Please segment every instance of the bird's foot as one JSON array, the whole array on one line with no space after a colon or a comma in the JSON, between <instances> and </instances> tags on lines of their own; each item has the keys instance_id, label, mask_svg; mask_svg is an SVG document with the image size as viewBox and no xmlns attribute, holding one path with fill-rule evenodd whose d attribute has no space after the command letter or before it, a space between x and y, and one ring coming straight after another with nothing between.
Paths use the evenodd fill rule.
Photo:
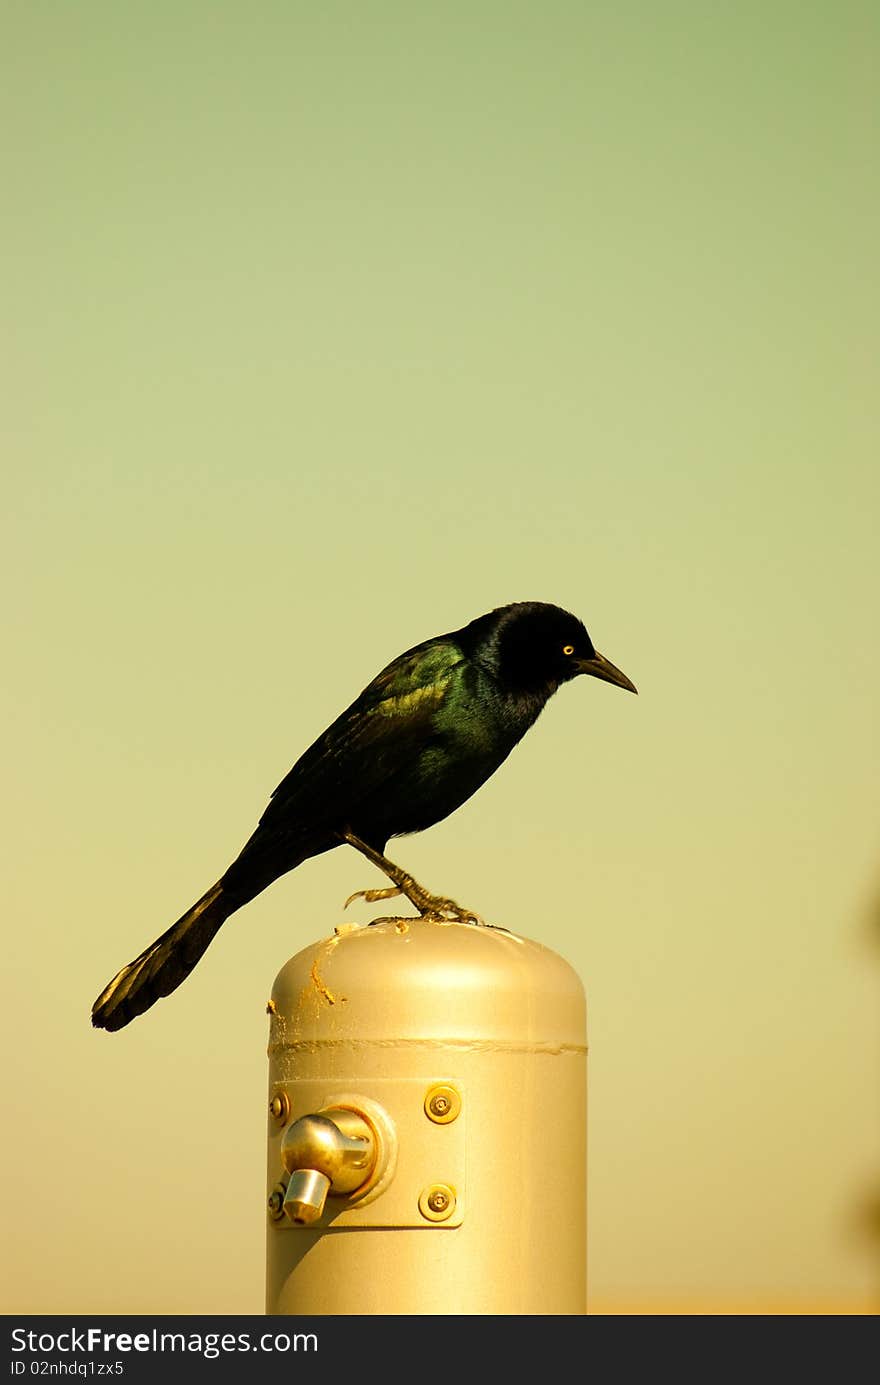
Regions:
<instances>
[{"instance_id":1,"label":"bird's foot","mask_svg":"<svg viewBox=\"0 0 880 1385\"><path fill-rule=\"evenodd\" d=\"M412 900L422 917L437 922L456 922L482 926L487 926L481 916L459 904L450 898L432 895L422 890L418 898Z\"/></svg>"},{"instance_id":2,"label":"bird's foot","mask_svg":"<svg viewBox=\"0 0 880 1385\"><path fill-rule=\"evenodd\" d=\"M342 834L345 840L363 854L394 883L389 888L360 890L352 894L346 902L345 908L359 897L371 902L403 896L411 902L422 918L444 923L457 922L489 927L480 916L447 897L431 894L410 875L382 854L359 839L352 833L347 831ZM374 922L399 921L383 919Z\"/></svg>"}]
</instances>

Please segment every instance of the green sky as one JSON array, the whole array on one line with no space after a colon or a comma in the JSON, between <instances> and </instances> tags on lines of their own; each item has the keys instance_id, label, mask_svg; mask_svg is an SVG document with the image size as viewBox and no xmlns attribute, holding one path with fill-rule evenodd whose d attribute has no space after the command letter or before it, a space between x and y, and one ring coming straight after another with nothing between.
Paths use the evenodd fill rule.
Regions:
<instances>
[{"instance_id":1,"label":"green sky","mask_svg":"<svg viewBox=\"0 0 880 1385\"><path fill-rule=\"evenodd\" d=\"M590 1267L597 1296L865 1296L877 1281L868 1210L877 1193L875 1018L880 906L876 690L878 686L877 71L880 12L870 3L560 3L53 3L6 5L1 82L7 337L3 431L7 770L7 1108L12 1270L6 1311L261 1311L266 995L283 960L339 923L342 898L371 881L353 853L334 853L279 883L227 926L186 988L120 1036L91 1034L87 1011L100 986L212 883L252 829L269 793L306 745L395 653L509 600L549 599L578 612L600 648L638 683L639 701L596 683L564 689L499 775L451 820L396 849L415 875L564 954L583 976L590 1002ZM69 1192L49 1195L60 1138ZM51 1219L54 1255L33 1232L37 1213Z\"/></svg>"}]
</instances>

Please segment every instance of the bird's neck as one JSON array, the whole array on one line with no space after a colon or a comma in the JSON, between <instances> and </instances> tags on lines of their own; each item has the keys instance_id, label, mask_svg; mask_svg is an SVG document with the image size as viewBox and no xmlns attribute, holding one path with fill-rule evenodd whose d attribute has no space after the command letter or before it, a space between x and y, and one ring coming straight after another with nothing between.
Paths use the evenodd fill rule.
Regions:
<instances>
[{"instance_id":1,"label":"bird's neck","mask_svg":"<svg viewBox=\"0 0 880 1385\"><path fill-rule=\"evenodd\" d=\"M499 675L497 664L487 661L480 665L483 677L488 678L493 689L492 700L499 714L499 719L509 731L515 740L519 739L535 721L558 686L557 681L545 682L539 687L513 686Z\"/></svg>"}]
</instances>

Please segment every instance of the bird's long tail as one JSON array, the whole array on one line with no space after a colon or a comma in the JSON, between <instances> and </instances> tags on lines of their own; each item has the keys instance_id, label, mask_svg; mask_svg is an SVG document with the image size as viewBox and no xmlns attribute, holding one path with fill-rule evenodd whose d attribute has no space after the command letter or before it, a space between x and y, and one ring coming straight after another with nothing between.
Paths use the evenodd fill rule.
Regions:
<instances>
[{"instance_id":1,"label":"bird's long tail","mask_svg":"<svg viewBox=\"0 0 880 1385\"><path fill-rule=\"evenodd\" d=\"M160 998L169 994L183 982L202 956L226 918L244 902L225 891L221 880L216 884L174 924L133 961L121 969L96 1000L92 1008L92 1025L115 1032L147 1010Z\"/></svg>"}]
</instances>

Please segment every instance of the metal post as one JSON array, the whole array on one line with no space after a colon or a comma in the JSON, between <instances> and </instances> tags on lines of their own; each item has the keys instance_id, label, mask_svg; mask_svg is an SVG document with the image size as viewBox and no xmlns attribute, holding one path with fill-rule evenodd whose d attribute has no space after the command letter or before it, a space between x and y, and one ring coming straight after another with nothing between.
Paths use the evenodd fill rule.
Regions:
<instances>
[{"instance_id":1,"label":"metal post","mask_svg":"<svg viewBox=\"0 0 880 1385\"><path fill-rule=\"evenodd\" d=\"M347 929L298 953L280 970L270 1000L267 1303L268 1314L429 1314L556 1315L585 1313L586 1007L580 980L567 963L543 946L498 929L418 920Z\"/></svg>"}]
</instances>

